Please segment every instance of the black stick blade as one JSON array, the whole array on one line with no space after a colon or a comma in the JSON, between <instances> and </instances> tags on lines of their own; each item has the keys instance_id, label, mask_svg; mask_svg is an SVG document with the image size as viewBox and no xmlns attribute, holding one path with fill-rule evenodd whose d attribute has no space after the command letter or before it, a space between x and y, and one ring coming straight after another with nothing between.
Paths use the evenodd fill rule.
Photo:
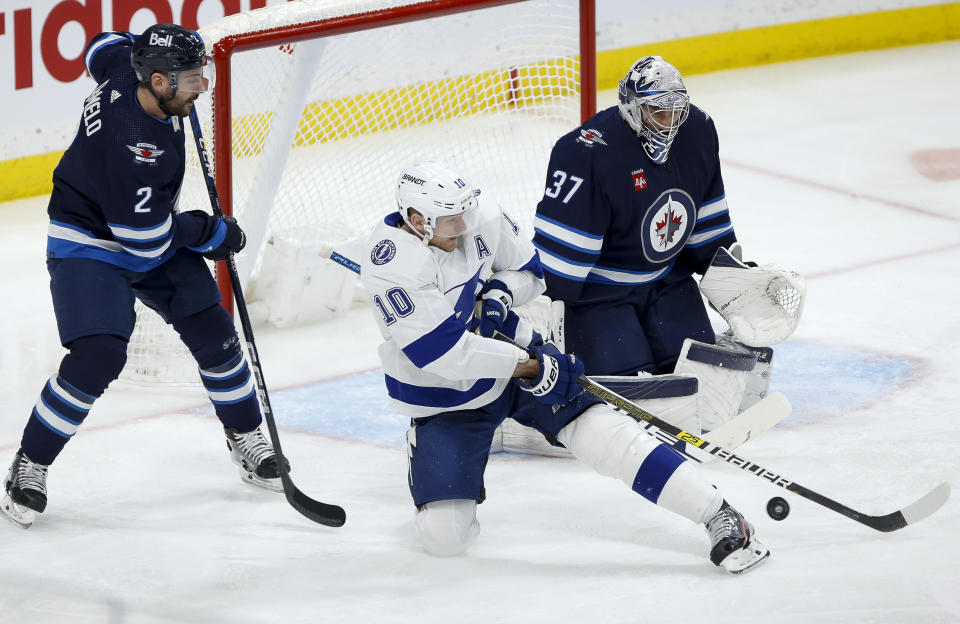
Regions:
<instances>
[{"instance_id":1,"label":"black stick blade","mask_svg":"<svg viewBox=\"0 0 960 624\"><path fill-rule=\"evenodd\" d=\"M285 491L287 500L294 509L312 521L329 527L340 527L344 525L346 520L345 510L340 506L324 503L313 499L303 494L291 481Z\"/></svg>"}]
</instances>

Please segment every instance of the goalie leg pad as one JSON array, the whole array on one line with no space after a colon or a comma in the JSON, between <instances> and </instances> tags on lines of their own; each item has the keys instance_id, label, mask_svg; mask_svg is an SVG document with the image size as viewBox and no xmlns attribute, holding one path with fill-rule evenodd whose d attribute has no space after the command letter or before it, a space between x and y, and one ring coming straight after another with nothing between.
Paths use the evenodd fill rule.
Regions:
<instances>
[{"instance_id":1,"label":"goalie leg pad","mask_svg":"<svg viewBox=\"0 0 960 624\"><path fill-rule=\"evenodd\" d=\"M717 335L717 345L735 349L748 349L756 355L757 361L755 366L747 380L743 398L739 407L739 412L743 412L757 403L768 395L770 386L774 353L771 347L749 347L739 342L729 333Z\"/></svg>"},{"instance_id":2,"label":"goalie leg pad","mask_svg":"<svg viewBox=\"0 0 960 624\"><path fill-rule=\"evenodd\" d=\"M685 517L698 524L713 515L722 503L722 497L714 487L699 477L695 467L670 448L660 443L645 431L639 423L604 404L591 407L559 432L558 439L570 449L574 455L588 464L601 474L618 479L640 495L661 507Z\"/></svg>"},{"instance_id":3,"label":"goalie leg pad","mask_svg":"<svg viewBox=\"0 0 960 624\"><path fill-rule=\"evenodd\" d=\"M464 553L480 533L480 528L476 515L477 501L462 499L452 499L431 502L423 505L415 512L415 529L420 542L428 553L435 556L455 556Z\"/></svg>"},{"instance_id":4,"label":"goalie leg pad","mask_svg":"<svg viewBox=\"0 0 960 624\"><path fill-rule=\"evenodd\" d=\"M696 376L699 382L698 401L701 426L703 431L709 431L727 422L739 413L739 408L744 398L747 383L758 362L754 351L732 344L711 345L686 339L675 369L675 373Z\"/></svg>"}]
</instances>

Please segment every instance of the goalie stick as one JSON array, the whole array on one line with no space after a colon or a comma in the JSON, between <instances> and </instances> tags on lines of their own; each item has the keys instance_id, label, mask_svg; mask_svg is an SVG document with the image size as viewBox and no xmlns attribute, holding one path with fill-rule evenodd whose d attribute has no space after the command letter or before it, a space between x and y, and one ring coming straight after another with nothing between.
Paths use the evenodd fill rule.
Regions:
<instances>
[{"instance_id":1,"label":"goalie stick","mask_svg":"<svg viewBox=\"0 0 960 624\"><path fill-rule=\"evenodd\" d=\"M618 394L585 376L581 376L577 379L584 389L612 406L647 422L661 431L702 451L734 465L756 476L880 532L891 532L920 521L938 510L949 499L950 489L948 482L943 482L911 504L903 508L882 516L872 516L853 509L767 469L701 437L695 436L672 425ZM521 346L505 336L498 334L499 339Z\"/></svg>"},{"instance_id":2,"label":"goalie stick","mask_svg":"<svg viewBox=\"0 0 960 624\"><path fill-rule=\"evenodd\" d=\"M321 502L308 497L296 487L289 476L287 463L281 448L279 437L255 344L250 320L233 254L231 252L226 261L239 317L249 352L257 389L262 400L264 416L272 443L280 466L280 477L286 499L293 508L312 521L331 527L340 527L345 523L346 517L344 509L338 506ZM192 110L190 117L195 142L213 213L219 217L223 215L207 156L196 110Z\"/></svg>"}]
</instances>

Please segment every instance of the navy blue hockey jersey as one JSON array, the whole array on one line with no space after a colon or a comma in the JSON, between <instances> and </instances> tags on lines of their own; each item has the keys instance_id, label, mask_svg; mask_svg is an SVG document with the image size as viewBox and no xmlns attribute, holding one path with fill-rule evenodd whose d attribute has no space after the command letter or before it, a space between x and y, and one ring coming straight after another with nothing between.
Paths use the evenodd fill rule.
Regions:
<instances>
[{"instance_id":1,"label":"navy blue hockey jersey","mask_svg":"<svg viewBox=\"0 0 960 624\"><path fill-rule=\"evenodd\" d=\"M728 214L718 155L718 137L711 117L691 104L689 116L673 142L667 163L657 166L646 155L637 136L622 119L616 106L604 110L557 141L551 154L544 195L537 208L534 241L545 267L548 297L572 303L586 303L621 298L632 289L705 271L717 248L737 241Z\"/></svg>"},{"instance_id":2,"label":"navy blue hockey jersey","mask_svg":"<svg viewBox=\"0 0 960 624\"><path fill-rule=\"evenodd\" d=\"M137 36L127 33L111 32L98 34L85 49L84 58L87 69L98 85L85 100L77 134L54 171L54 187L48 208L50 220L47 254L49 258L88 258L106 262L136 271L147 271L169 259L177 249L185 246L198 251L207 251L220 244L225 233L225 227L210 228L208 219L188 214L177 214L176 205L185 169L184 131L178 116L162 120L144 111L137 98L138 83L131 62L131 50Z\"/></svg>"}]
</instances>

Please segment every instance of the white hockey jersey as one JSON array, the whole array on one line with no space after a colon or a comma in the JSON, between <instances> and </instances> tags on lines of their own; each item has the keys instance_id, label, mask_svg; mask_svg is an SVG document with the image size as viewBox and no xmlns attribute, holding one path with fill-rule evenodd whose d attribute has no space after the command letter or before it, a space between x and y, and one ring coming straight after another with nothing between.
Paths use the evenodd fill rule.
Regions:
<instances>
[{"instance_id":1,"label":"white hockey jersey","mask_svg":"<svg viewBox=\"0 0 960 624\"><path fill-rule=\"evenodd\" d=\"M413 417L427 416L441 412L481 407L495 400L504 391L517 364L526 357L524 351L510 344L474 334L470 330L477 297L486 281L495 277L511 289L516 307L533 299L546 290L538 253L509 215L478 197L479 207L466 215L467 230L460 236L457 249L450 253L422 243L420 238L397 227L403 223L400 213L392 213L376 226L364 244L360 276L374 304L374 313L385 342L378 348L393 412Z\"/></svg>"}]
</instances>

